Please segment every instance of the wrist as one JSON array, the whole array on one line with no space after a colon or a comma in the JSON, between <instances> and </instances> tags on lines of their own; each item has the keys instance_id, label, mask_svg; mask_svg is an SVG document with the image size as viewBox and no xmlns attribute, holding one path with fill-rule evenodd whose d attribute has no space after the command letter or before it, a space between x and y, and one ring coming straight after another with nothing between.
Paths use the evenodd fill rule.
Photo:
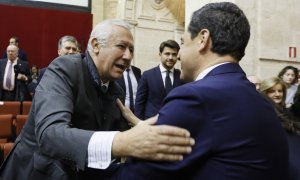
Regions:
<instances>
[{"instance_id":1,"label":"wrist","mask_svg":"<svg viewBox=\"0 0 300 180\"><path fill-rule=\"evenodd\" d=\"M126 144L127 144L125 139L124 136L124 132L118 132L115 136L113 140L112 147L112 156L115 157L125 157L129 155L126 152Z\"/></svg>"}]
</instances>

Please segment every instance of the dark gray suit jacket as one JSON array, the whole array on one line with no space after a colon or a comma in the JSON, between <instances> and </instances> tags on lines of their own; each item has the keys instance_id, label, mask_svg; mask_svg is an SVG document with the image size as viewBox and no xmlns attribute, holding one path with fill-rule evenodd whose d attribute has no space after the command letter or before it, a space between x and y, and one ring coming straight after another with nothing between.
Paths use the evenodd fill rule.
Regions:
<instances>
[{"instance_id":1,"label":"dark gray suit jacket","mask_svg":"<svg viewBox=\"0 0 300 180\"><path fill-rule=\"evenodd\" d=\"M104 94L95 85L92 79L86 62L92 61L89 56L83 61L79 55L70 55L66 56L62 56L53 61L47 69L42 80L37 87L29 117L11 152L6 160L0 170L0 180L55 180L62 179L66 180L73 179L94 179L98 171L86 167L88 142L94 131L117 130L122 130L126 128L127 123L120 120L121 114L115 102L116 98L121 98L124 102L124 96L123 92L115 82L111 82L108 88L108 92Z\"/></svg>"}]
</instances>

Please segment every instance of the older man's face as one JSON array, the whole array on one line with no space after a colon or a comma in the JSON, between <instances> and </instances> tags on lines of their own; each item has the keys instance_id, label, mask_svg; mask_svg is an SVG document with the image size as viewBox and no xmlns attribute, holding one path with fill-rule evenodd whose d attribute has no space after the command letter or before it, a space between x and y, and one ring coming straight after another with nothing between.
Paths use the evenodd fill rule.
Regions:
<instances>
[{"instance_id":1,"label":"older man's face","mask_svg":"<svg viewBox=\"0 0 300 180\"><path fill-rule=\"evenodd\" d=\"M72 42L68 41L67 41L63 43L61 49L58 50L58 54L59 56L71 54L75 54L79 52L78 51L76 44Z\"/></svg>"},{"instance_id":2,"label":"older man's face","mask_svg":"<svg viewBox=\"0 0 300 180\"><path fill-rule=\"evenodd\" d=\"M18 47L14 45L9 45L7 48L7 58L10 60L15 60L18 56Z\"/></svg>"},{"instance_id":3,"label":"older man's face","mask_svg":"<svg viewBox=\"0 0 300 180\"><path fill-rule=\"evenodd\" d=\"M113 32L108 40L108 44L103 47L98 44L94 47L100 51L95 55L93 59L101 77L102 81L108 81L115 80L121 78L123 73L125 69L129 67L133 56L134 49L133 40L133 36L129 30L119 26L113 26Z\"/></svg>"}]
</instances>

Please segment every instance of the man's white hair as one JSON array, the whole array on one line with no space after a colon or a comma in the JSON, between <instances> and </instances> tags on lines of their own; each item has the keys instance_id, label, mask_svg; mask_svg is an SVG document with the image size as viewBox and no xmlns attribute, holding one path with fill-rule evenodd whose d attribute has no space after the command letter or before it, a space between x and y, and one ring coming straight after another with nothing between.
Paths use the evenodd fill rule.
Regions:
<instances>
[{"instance_id":1,"label":"man's white hair","mask_svg":"<svg viewBox=\"0 0 300 180\"><path fill-rule=\"evenodd\" d=\"M101 47L104 47L108 45L108 40L113 31L114 33L113 25L124 27L130 31L130 25L126 22L124 20L118 19L109 19L102 22L95 26L90 35L90 37L88 43L87 48L89 52L92 52L93 48L91 43L94 38L96 38L98 41Z\"/></svg>"}]
</instances>

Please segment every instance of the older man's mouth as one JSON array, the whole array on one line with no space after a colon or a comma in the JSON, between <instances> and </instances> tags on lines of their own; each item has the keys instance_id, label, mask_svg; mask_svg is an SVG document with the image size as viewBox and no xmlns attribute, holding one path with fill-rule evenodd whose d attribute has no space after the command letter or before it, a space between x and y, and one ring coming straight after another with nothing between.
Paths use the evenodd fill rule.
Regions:
<instances>
[{"instance_id":1,"label":"older man's mouth","mask_svg":"<svg viewBox=\"0 0 300 180\"><path fill-rule=\"evenodd\" d=\"M123 64L115 64L115 66L123 71L125 71L125 69L129 66L127 66Z\"/></svg>"}]
</instances>

